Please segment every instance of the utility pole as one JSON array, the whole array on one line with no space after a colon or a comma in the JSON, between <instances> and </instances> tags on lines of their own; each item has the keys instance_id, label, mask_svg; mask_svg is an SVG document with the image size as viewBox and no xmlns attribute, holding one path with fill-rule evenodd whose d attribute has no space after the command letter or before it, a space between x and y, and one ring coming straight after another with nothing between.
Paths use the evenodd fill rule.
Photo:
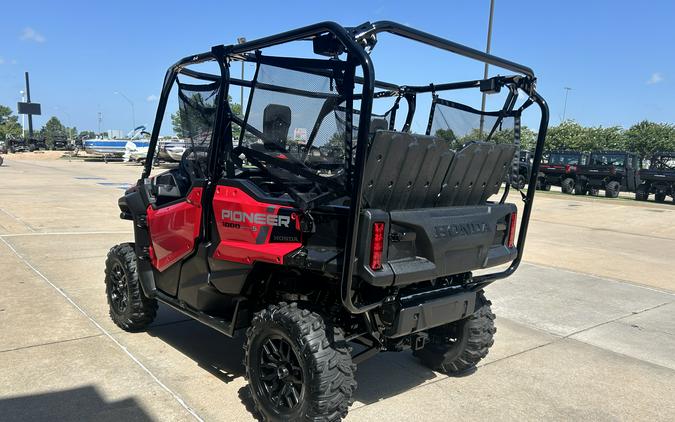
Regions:
<instances>
[{"instance_id":1,"label":"utility pole","mask_svg":"<svg viewBox=\"0 0 675 422\"><path fill-rule=\"evenodd\" d=\"M564 107L563 111L562 122L564 122L566 117L566 110L567 102L569 91L571 91L573 89L569 87L564 87L565 93Z\"/></svg>"},{"instance_id":2,"label":"utility pole","mask_svg":"<svg viewBox=\"0 0 675 422\"><path fill-rule=\"evenodd\" d=\"M101 133L101 126L103 118L102 114L99 110L97 118L98 122L98 130L97 135Z\"/></svg>"},{"instance_id":3,"label":"utility pole","mask_svg":"<svg viewBox=\"0 0 675 422\"><path fill-rule=\"evenodd\" d=\"M494 5L494 0L490 0L490 6L488 27L486 49L486 53L489 54L491 46L491 36L493 23ZM481 112L485 113L486 97L486 93L482 93L482 97ZM482 113L480 119L480 124L479 133L481 137L483 132L484 126L484 116ZM484 72L483 79L488 79L488 63L485 63L484 68Z\"/></svg>"},{"instance_id":4,"label":"utility pole","mask_svg":"<svg viewBox=\"0 0 675 422\"><path fill-rule=\"evenodd\" d=\"M244 107L243 100L244 92L244 88L243 83L240 87L240 104L242 116L244 113ZM245 62L242 58L241 67L241 79L243 82L244 78ZM242 37L240 37L236 39L238 44L243 44L246 42L246 38Z\"/></svg>"},{"instance_id":5,"label":"utility pole","mask_svg":"<svg viewBox=\"0 0 675 422\"><path fill-rule=\"evenodd\" d=\"M29 78L29 73L25 71L26 96L26 101L27 103L31 103L30 93ZM28 114L29 139L33 139L33 129L32 114Z\"/></svg>"}]
</instances>

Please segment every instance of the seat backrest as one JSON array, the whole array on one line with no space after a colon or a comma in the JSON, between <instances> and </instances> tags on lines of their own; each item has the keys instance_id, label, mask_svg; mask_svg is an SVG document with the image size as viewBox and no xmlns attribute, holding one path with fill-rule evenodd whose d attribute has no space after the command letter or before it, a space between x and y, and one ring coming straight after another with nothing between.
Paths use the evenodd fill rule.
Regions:
<instances>
[{"instance_id":1,"label":"seat backrest","mask_svg":"<svg viewBox=\"0 0 675 422\"><path fill-rule=\"evenodd\" d=\"M288 106L276 104L268 104L263 111L263 133L265 136L267 142L274 142L279 144L285 146L291 122L291 110Z\"/></svg>"},{"instance_id":2,"label":"seat backrest","mask_svg":"<svg viewBox=\"0 0 675 422\"><path fill-rule=\"evenodd\" d=\"M367 207L381 209L386 211L447 206L477 205L485 203L489 197L498 192L515 153L515 145L473 142L456 152L450 148L450 141L434 137L400 132L380 130L376 132L368 154L364 176L364 198Z\"/></svg>"},{"instance_id":3,"label":"seat backrest","mask_svg":"<svg viewBox=\"0 0 675 422\"><path fill-rule=\"evenodd\" d=\"M393 131L379 130L374 136L367 159L364 177L365 184L364 197L369 207L387 210L433 207L442 183L454 155L447 141L428 136Z\"/></svg>"},{"instance_id":4,"label":"seat backrest","mask_svg":"<svg viewBox=\"0 0 675 422\"><path fill-rule=\"evenodd\" d=\"M512 144L496 144L484 142L472 142L457 152L445 178L435 206L452 206L477 205L485 203L489 197L499 192L502 183L505 179L507 171L511 168L512 161L517 147Z\"/></svg>"}]
</instances>

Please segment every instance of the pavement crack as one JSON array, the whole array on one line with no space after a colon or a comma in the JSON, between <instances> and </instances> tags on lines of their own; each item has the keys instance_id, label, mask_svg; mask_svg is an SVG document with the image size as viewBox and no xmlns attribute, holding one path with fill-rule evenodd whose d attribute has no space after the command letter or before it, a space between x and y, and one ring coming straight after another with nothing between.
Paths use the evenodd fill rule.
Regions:
<instances>
[{"instance_id":1,"label":"pavement crack","mask_svg":"<svg viewBox=\"0 0 675 422\"><path fill-rule=\"evenodd\" d=\"M674 302L665 302L660 304L637 311L632 312L604 322L588 327L582 329L571 333L561 337L561 338L566 339L578 334L609 324L614 322L618 322L623 319L633 316L641 314L645 312L650 311L669 304Z\"/></svg>"},{"instance_id":2,"label":"pavement crack","mask_svg":"<svg viewBox=\"0 0 675 422\"><path fill-rule=\"evenodd\" d=\"M30 345L7 349L1 350L0 349L0 353L4 353L9 352L34 348L51 345L66 343L82 340L99 337L103 336L102 332L100 334L96 334L74 338L68 339L49 342L42 343Z\"/></svg>"}]
</instances>

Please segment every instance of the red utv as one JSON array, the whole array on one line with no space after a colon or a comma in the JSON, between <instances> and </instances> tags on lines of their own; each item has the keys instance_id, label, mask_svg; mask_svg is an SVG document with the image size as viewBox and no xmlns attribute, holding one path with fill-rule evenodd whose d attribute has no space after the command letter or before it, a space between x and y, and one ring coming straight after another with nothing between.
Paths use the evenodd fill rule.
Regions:
<instances>
[{"instance_id":1,"label":"red utv","mask_svg":"<svg viewBox=\"0 0 675 422\"><path fill-rule=\"evenodd\" d=\"M135 242L112 247L106 262L106 288L112 320L125 330L141 330L154 319L159 301L225 334L246 330L244 366L255 408L265 420L338 420L345 416L355 390L355 365L377 352L410 350L432 369L453 373L469 370L485 357L493 343L494 315L482 290L489 284L514 272L521 260L535 189L527 189L519 229L516 204L507 202L509 185L502 182L518 168L519 129L522 114L537 106L541 114L529 185L534 187L548 122L548 107L536 91L532 69L396 23L377 22L349 28L326 22L236 45L220 45L177 62L166 73L143 175L119 201L122 218L133 222ZM457 82L430 80L424 86L375 80L375 66L370 56L382 32L496 66L512 75ZM151 175L158 137L172 100L177 97L178 111L171 116L174 129L189 145L177 168ZM475 105L484 93L500 100L498 109L484 112L453 99L473 95ZM289 44L306 53L295 57L275 55ZM256 70L243 79L234 74L242 61ZM502 131L512 135L513 143L490 142ZM233 105L230 97L246 92L245 108ZM425 133L413 133L416 118L427 126ZM505 263L507 268L498 272L485 270Z\"/></svg>"}]
</instances>

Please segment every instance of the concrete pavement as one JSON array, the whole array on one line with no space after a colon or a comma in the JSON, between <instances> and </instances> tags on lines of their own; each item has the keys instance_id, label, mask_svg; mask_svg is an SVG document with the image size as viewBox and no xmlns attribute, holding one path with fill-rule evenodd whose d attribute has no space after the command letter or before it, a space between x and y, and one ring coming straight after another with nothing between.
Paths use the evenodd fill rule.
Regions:
<instances>
[{"instance_id":1,"label":"concrete pavement","mask_svg":"<svg viewBox=\"0 0 675 422\"><path fill-rule=\"evenodd\" d=\"M675 299L672 273L663 268L675 258L675 206L544 195L538 195L525 263L514 277L491 285L487 291L498 317L495 346L473 375L453 379L421 367L410 353L382 354L358 366L358 388L348 420L447 420L451 418L511 420L516 419L673 420L675 416ZM147 332L132 334L121 332L108 318L103 283L104 258L111 245L131 239L131 225L119 219L116 201L125 183L132 183L140 172L139 166L72 161L8 161L0 170L0 362L0 420L80 420L87 419L251 421L243 376L241 338L229 339L162 306L157 320ZM613 260L613 265L599 265L593 252ZM641 212L640 223L626 224L624 218ZM618 244L626 248L616 255L609 246ZM570 251L593 247L570 257Z\"/></svg>"}]
</instances>

